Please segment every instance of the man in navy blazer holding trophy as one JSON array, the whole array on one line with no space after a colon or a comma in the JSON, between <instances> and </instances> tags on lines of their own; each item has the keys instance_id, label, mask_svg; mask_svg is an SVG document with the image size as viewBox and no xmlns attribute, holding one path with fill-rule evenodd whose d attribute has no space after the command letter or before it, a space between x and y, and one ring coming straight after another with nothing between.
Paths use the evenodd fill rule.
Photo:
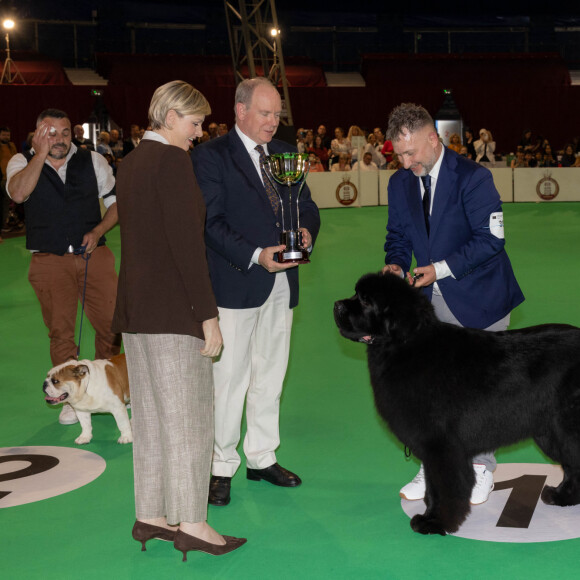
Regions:
<instances>
[{"instance_id":1,"label":"man in navy blazer holding trophy","mask_svg":"<svg viewBox=\"0 0 580 580\"><path fill-rule=\"evenodd\" d=\"M279 240L284 225L277 197L261 166L260 160L269 155L296 151L295 147L273 139L279 123L282 107L278 90L264 77L241 81L237 88L235 98L236 125L229 133L195 148L192 153L194 169L207 206L206 241L210 274L219 310L219 321L224 343L222 355L213 365L215 388L215 438L209 501L213 505L227 505L230 501L231 480L241 462L236 448L239 442L243 409L245 401L247 429L243 444L248 480L264 480L278 486L293 487L301 484L300 477L277 464L275 451L279 445L279 404L288 361L293 308L298 304L298 268L296 263L277 261L278 252L284 249ZM299 207L303 247L311 250L319 230L320 222L318 208L312 200L308 186L303 186Z\"/></svg>"},{"instance_id":2,"label":"man in navy blazer holding trophy","mask_svg":"<svg viewBox=\"0 0 580 580\"><path fill-rule=\"evenodd\" d=\"M443 146L439 140L432 118L424 108L408 102L395 108L390 114L387 135L404 167L391 177L388 187L388 221L385 248L386 254L384 271L401 276L406 274L410 282L422 288L431 301L439 320L457 325L494 331L507 330L511 310L524 301L524 297L515 278L505 247L501 201L489 170ZM473 459L476 482L472 492L471 504L486 502L493 487L492 473L496 466L493 450ZM401 489L400 495L409 500L423 499L425 492L424 472L422 467L415 479ZM417 263L414 280L409 272L413 253Z\"/></svg>"}]
</instances>

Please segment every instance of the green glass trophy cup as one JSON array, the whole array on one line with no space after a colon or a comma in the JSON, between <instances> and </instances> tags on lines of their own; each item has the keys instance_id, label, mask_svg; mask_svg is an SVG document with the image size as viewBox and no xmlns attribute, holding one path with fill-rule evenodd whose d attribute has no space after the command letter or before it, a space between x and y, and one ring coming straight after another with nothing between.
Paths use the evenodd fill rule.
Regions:
<instances>
[{"instance_id":1,"label":"green glass trophy cup","mask_svg":"<svg viewBox=\"0 0 580 580\"><path fill-rule=\"evenodd\" d=\"M300 228L299 200L309 169L308 154L288 152L287 153L267 155L262 163L265 172L270 182L276 191L280 200L282 224L282 230L279 243L286 246L284 250L278 253L278 262L283 263L293 263L304 264L310 262L309 253L303 246ZM283 186L282 190L277 186ZM288 216L288 223L285 221Z\"/></svg>"}]
</instances>

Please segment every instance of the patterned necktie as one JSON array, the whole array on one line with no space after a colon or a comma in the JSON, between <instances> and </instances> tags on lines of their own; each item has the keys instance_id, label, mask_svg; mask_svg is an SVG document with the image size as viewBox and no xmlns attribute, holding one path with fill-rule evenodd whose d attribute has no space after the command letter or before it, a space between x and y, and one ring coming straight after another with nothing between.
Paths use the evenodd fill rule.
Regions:
<instances>
[{"instance_id":1,"label":"patterned necktie","mask_svg":"<svg viewBox=\"0 0 580 580\"><path fill-rule=\"evenodd\" d=\"M423 211L427 233L428 237L430 233L430 224L429 220L430 216L431 187L431 178L430 174L425 176L420 176L424 187L424 193L422 201Z\"/></svg>"},{"instance_id":2,"label":"patterned necktie","mask_svg":"<svg viewBox=\"0 0 580 580\"><path fill-rule=\"evenodd\" d=\"M277 215L280 203L278 194L275 188L270 181L264 169L263 164L266 158L266 155L262 145L258 145L254 148L259 152L260 168L263 184L275 215Z\"/></svg>"}]
</instances>

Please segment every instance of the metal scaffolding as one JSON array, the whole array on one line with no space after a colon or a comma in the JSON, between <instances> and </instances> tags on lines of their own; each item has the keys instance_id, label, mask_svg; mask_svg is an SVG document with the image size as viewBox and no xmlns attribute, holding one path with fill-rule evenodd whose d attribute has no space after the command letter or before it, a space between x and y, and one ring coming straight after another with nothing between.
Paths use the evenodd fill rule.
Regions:
<instances>
[{"instance_id":1,"label":"metal scaffolding","mask_svg":"<svg viewBox=\"0 0 580 580\"><path fill-rule=\"evenodd\" d=\"M236 85L246 78L254 78L258 76L263 76L267 78L277 87L282 89L284 110L281 123L292 127L293 123L282 49L282 43L275 5L275 0L224 0L226 17Z\"/></svg>"}]
</instances>

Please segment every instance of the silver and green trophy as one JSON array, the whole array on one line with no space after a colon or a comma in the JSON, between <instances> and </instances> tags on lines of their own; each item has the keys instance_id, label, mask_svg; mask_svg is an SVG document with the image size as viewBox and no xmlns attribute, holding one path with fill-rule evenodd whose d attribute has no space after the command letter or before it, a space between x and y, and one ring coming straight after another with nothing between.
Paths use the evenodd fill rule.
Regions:
<instances>
[{"instance_id":1,"label":"silver and green trophy","mask_svg":"<svg viewBox=\"0 0 580 580\"><path fill-rule=\"evenodd\" d=\"M286 246L284 250L278 253L278 260L281 264L290 262L301 264L310 263L309 252L303 246L300 226L299 199L307 177L309 169L308 154L290 152L266 156L262 164L265 172L270 182L276 191L280 200L282 224L282 230L279 243ZM286 222L287 214L289 223ZM283 186L282 190L277 186Z\"/></svg>"}]
</instances>

